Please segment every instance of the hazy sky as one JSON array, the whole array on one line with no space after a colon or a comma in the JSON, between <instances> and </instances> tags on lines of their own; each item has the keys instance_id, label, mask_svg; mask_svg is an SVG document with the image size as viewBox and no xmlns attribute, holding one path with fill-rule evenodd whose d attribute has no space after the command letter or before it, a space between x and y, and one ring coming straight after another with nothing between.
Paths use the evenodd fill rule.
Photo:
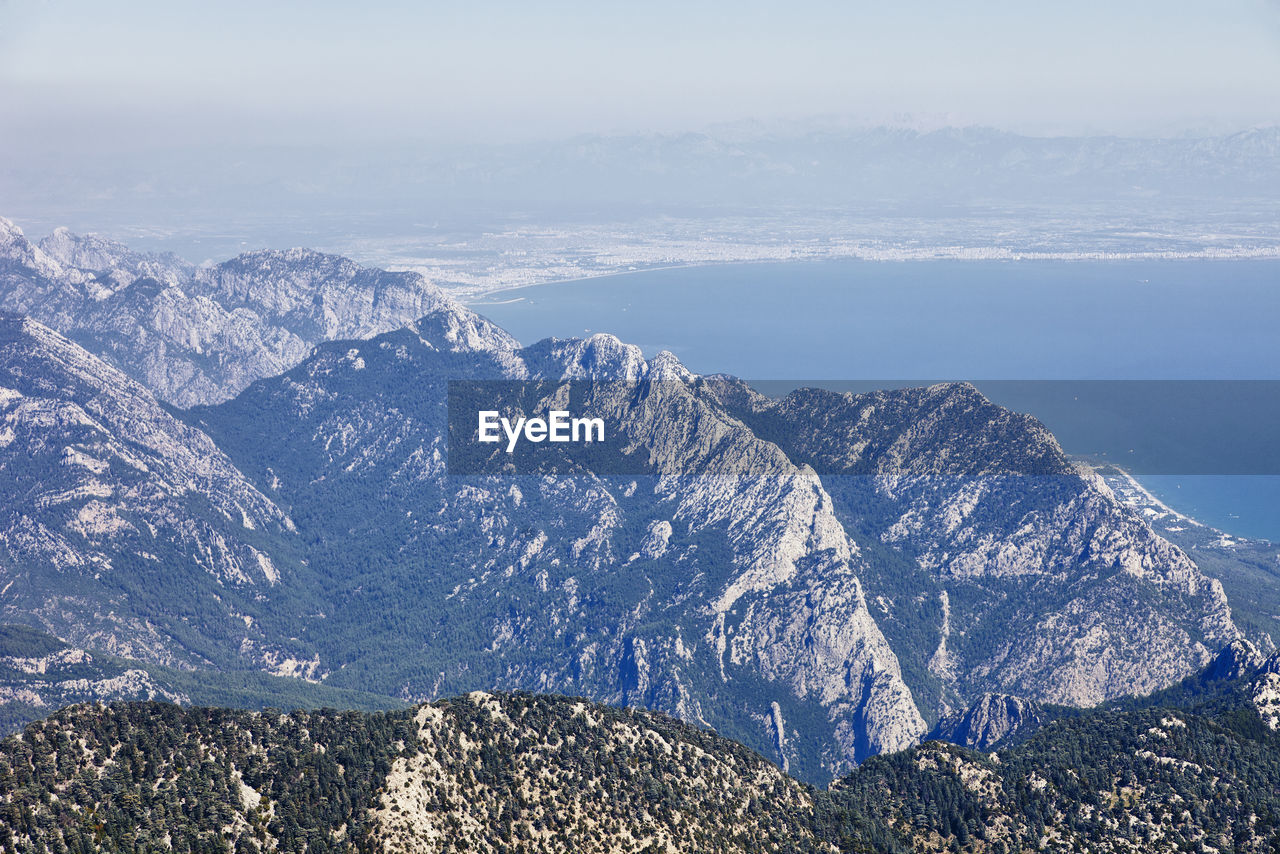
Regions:
<instances>
[{"instance_id":1,"label":"hazy sky","mask_svg":"<svg viewBox=\"0 0 1280 854\"><path fill-rule=\"evenodd\" d=\"M516 138L601 130L675 130L746 118L774 120L813 114L871 117L908 113L1023 129L1166 131L1182 128L1224 128L1280 122L1280 4L1272 0L1077 0L1073 2L878 2L650 0L646 2L365 2L90 2L86 0L0 0L0 103L9 134L59 135L72 128L107 138L123 129L159 138L210 135L251 140L310 135Z\"/></svg>"}]
</instances>

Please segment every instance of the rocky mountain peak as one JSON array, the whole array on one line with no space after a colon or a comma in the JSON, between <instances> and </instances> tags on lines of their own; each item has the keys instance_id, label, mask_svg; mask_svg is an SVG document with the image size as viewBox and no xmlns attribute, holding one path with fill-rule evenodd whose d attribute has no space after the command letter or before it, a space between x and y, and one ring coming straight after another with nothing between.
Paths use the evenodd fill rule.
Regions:
<instances>
[{"instance_id":1,"label":"rocky mountain peak","mask_svg":"<svg viewBox=\"0 0 1280 854\"><path fill-rule=\"evenodd\" d=\"M65 272L58 262L28 240L20 227L8 219L0 216L0 261L10 262L10 270L0 272L0 305L3 304L3 285L6 277L16 275L16 269L27 268L35 275L50 278L62 276Z\"/></svg>"},{"instance_id":2,"label":"rocky mountain peak","mask_svg":"<svg viewBox=\"0 0 1280 854\"><path fill-rule=\"evenodd\" d=\"M1213 681L1238 679L1259 670L1267 658L1253 642L1241 637L1233 640L1218 653L1209 665L1204 674L1205 678Z\"/></svg>"},{"instance_id":3,"label":"rocky mountain peak","mask_svg":"<svg viewBox=\"0 0 1280 854\"><path fill-rule=\"evenodd\" d=\"M518 349L521 345L513 336L484 317L471 311L440 292L433 302L427 302L431 309L408 326L422 342L437 350L452 351L509 351Z\"/></svg>"},{"instance_id":4,"label":"rocky mountain peak","mask_svg":"<svg viewBox=\"0 0 1280 854\"><path fill-rule=\"evenodd\" d=\"M1251 701L1264 722L1270 729L1280 731L1280 651L1270 656L1258 666L1250 687Z\"/></svg>"},{"instance_id":5,"label":"rocky mountain peak","mask_svg":"<svg viewBox=\"0 0 1280 854\"><path fill-rule=\"evenodd\" d=\"M0 247L11 251L15 249L21 251L31 246L22 229L14 222L6 217L0 216Z\"/></svg>"},{"instance_id":6,"label":"rocky mountain peak","mask_svg":"<svg viewBox=\"0 0 1280 854\"><path fill-rule=\"evenodd\" d=\"M563 377L570 379L582 379L591 378L628 382L638 380L648 369L639 346L624 343L612 334L598 333L585 338L563 342L560 356L565 365Z\"/></svg>"},{"instance_id":7,"label":"rocky mountain peak","mask_svg":"<svg viewBox=\"0 0 1280 854\"><path fill-rule=\"evenodd\" d=\"M669 351L664 350L655 355L649 363L649 382L662 383L670 382L687 383L691 382L696 378L695 374L686 368L675 355Z\"/></svg>"},{"instance_id":8,"label":"rocky mountain peak","mask_svg":"<svg viewBox=\"0 0 1280 854\"><path fill-rule=\"evenodd\" d=\"M1043 708L1038 703L1007 694L985 693L965 710L943 717L926 738L942 740L977 750L986 750L1022 729L1038 727L1044 720Z\"/></svg>"},{"instance_id":9,"label":"rocky mountain peak","mask_svg":"<svg viewBox=\"0 0 1280 854\"><path fill-rule=\"evenodd\" d=\"M59 227L38 242L39 248L47 255L63 265L90 271L104 271L128 263L132 263L142 257L123 244L95 234L78 235L63 227Z\"/></svg>"},{"instance_id":10,"label":"rocky mountain peak","mask_svg":"<svg viewBox=\"0 0 1280 854\"><path fill-rule=\"evenodd\" d=\"M548 338L521 349L520 356L530 375L549 380L590 380L625 383L637 381L647 373L648 366L639 347L623 342L614 335L598 333L585 338Z\"/></svg>"},{"instance_id":11,"label":"rocky mountain peak","mask_svg":"<svg viewBox=\"0 0 1280 854\"><path fill-rule=\"evenodd\" d=\"M8 261L0 272L0 307L24 313L90 346L101 358L143 383L163 400L184 406L217 402L237 394L254 380L282 373L300 363L318 343L336 339L363 339L413 323L425 341L442 350L510 350L520 346L510 335L453 300L417 273L368 269L344 257L303 249L254 251L200 270L175 258L134 252L118 243L94 235L80 236L60 228L40 242L49 252L30 244L17 226L6 220L0 234L0 257Z\"/></svg>"}]
</instances>

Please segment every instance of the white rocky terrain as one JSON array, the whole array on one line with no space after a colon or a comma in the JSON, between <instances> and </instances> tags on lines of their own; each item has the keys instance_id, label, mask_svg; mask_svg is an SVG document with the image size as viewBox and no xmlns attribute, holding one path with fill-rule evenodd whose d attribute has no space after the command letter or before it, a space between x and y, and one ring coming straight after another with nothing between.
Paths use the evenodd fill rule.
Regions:
<instances>
[{"instance_id":1,"label":"white rocky terrain","mask_svg":"<svg viewBox=\"0 0 1280 854\"><path fill-rule=\"evenodd\" d=\"M188 623L191 585L209 584L211 589L268 588L281 583L281 569L268 553L272 537L288 536L293 524L278 507L251 484L205 434L171 416L142 386L38 322L0 312L0 550L0 615L38 618L45 629L76 642L126 656L164 663L205 660L159 624L171 619ZM247 624L230 613L230 601L219 605L235 634L243 638ZM197 625L194 633L217 632L211 625Z\"/></svg>"},{"instance_id":2,"label":"white rocky terrain","mask_svg":"<svg viewBox=\"0 0 1280 854\"><path fill-rule=\"evenodd\" d=\"M819 819L831 813L821 793L786 775L769 761L729 740L649 711L610 708L575 698L477 693L391 714L369 715L329 710L280 714L169 706L158 703L85 704L65 710L0 743L0 845L15 850L71 851L96 845L129 850L234 848L243 851L376 851L388 854L452 854L456 852L591 852L597 854L693 851L715 854L834 854L839 850ZM39 787L58 791L53 797L32 796Z\"/></svg>"},{"instance_id":3,"label":"white rocky terrain","mask_svg":"<svg viewBox=\"0 0 1280 854\"><path fill-rule=\"evenodd\" d=\"M500 848L502 817L515 797L526 806L507 830L508 838L527 839L544 851L749 850L827 850L802 823L814 815L814 796L774 767L745 752L718 751L715 744L682 740L670 724L646 715L605 712L584 702L542 701L477 692L448 704L424 705L417 710L418 750L396 759L370 812L368 825L379 850L417 854ZM641 797L640 777L650 775L680 783L680 803L691 797L699 802L698 816L672 821L669 808ZM473 782L486 754L504 757L503 782L486 780L478 787ZM767 819L748 808L752 801L768 802L774 814ZM595 767L626 769L619 775L592 776ZM741 840L742 848L718 840L721 833Z\"/></svg>"},{"instance_id":4,"label":"white rocky terrain","mask_svg":"<svg viewBox=\"0 0 1280 854\"><path fill-rule=\"evenodd\" d=\"M190 702L185 694L155 679L147 670L132 663L68 645L50 636L22 626L0 625L0 722L7 728L28 716L47 714L74 703L93 701L117 701L162 700L177 703Z\"/></svg>"},{"instance_id":5,"label":"white rocky terrain","mask_svg":"<svg viewBox=\"0 0 1280 854\"><path fill-rule=\"evenodd\" d=\"M1 365L6 423L0 473L12 482L0 542L0 605L74 641L150 661L270 671L418 701L492 688L563 692L665 711L751 744L805 779L826 780L869 756L910 746L939 718L995 693L1079 706L1164 687L1197 671L1239 635L1221 587L1114 496L1099 477L1074 468L1039 422L989 404L972 386L948 385L856 396L806 390L775 402L726 377L697 377L666 352L646 361L639 349L608 335L523 346L414 276L391 275L307 251L253 253L202 271L130 254L116 244L58 233L37 248L9 227L0 281L6 299L62 319L101 360L35 322L8 315ZM466 445L450 433L451 381L505 382L501 406L532 415L567 401L608 423L611 442L593 455L479 456L463 467ZM115 358L168 400L232 400L174 415L107 361ZM116 276L74 266L109 262ZM976 727L992 736L1008 721Z\"/></svg>"},{"instance_id":6,"label":"white rocky terrain","mask_svg":"<svg viewBox=\"0 0 1280 854\"><path fill-rule=\"evenodd\" d=\"M95 235L77 236L61 228L34 246L12 222L0 217L0 307L38 320L85 346L145 386L161 399L182 406L228 400L254 380L284 372L304 359L317 342L342 338L363 338L400 327L430 312L453 312L448 346L514 345L512 338L473 314L464 314L420 275L367 269L343 258L300 249L249 253L212 267L196 268L171 256L147 256Z\"/></svg>"},{"instance_id":7,"label":"white rocky terrain","mask_svg":"<svg viewBox=\"0 0 1280 854\"><path fill-rule=\"evenodd\" d=\"M1272 730L1280 730L1280 653L1265 654L1249 641L1241 639L1231 644L1218 655L1202 676L1207 681L1224 681L1242 683L1247 700L1257 712L1266 726Z\"/></svg>"},{"instance_id":8,"label":"white rocky terrain","mask_svg":"<svg viewBox=\"0 0 1280 854\"><path fill-rule=\"evenodd\" d=\"M1275 653L1259 667L1251 685L1251 700L1268 727L1273 730L1280 730L1280 653Z\"/></svg>"},{"instance_id":9,"label":"white rocky terrain","mask_svg":"<svg viewBox=\"0 0 1280 854\"><path fill-rule=\"evenodd\" d=\"M865 764L823 792L799 782L757 754L723 737L651 712L593 704L581 698L478 692L385 715L326 710L260 713L151 703L83 704L59 712L0 742L0 843L13 850L75 851L98 847L123 850L372 851L418 854L465 852L677 852L902 852L1079 851L1124 852L1181 850L1268 851L1280 836L1274 813L1280 775L1277 735L1264 730L1238 695L1240 683L1221 683L1211 693L1147 707L1083 711L1054 722L1024 741L986 753L934 741Z\"/></svg>"},{"instance_id":10,"label":"white rocky terrain","mask_svg":"<svg viewBox=\"0 0 1280 854\"><path fill-rule=\"evenodd\" d=\"M1198 672L1220 648L1239 637L1222 584L1204 574L1186 554L1156 534L1138 512L1119 501L1100 477L1071 463L1043 424L989 403L971 385L957 384L856 395L804 389L776 402L727 383L717 393L758 432L775 438L794 460L812 465L836 499L837 516L858 534L872 571L866 579L878 619L905 665L917 674L916 688L932 680L939 713L966 707L984 693L1010 694L1038 701L1088 706L1116 696L1147 693ZM922 629L936 638L930 645L919 643Z\"/></svg>"}]
</instances>

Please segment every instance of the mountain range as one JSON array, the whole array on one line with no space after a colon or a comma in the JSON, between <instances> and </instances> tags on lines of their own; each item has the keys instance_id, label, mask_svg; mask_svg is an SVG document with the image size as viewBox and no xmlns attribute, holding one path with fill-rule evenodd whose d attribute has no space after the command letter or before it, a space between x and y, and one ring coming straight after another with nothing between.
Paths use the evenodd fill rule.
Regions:
<instances>
[{"instance_id":1,"label":"mountain range","mask_svg":"<svg viewBox=\"0 0 1280 854\"><path fill-rule=\"evenodd\" d=\"M430 312L455 325L448 332L449 345L466 347L481 342L507 347L516 343L495 327L458 308L417 274L365 269L343 258L300 250L247 253L223 264L198 269L170 255L143 255L102 237L73 235L62 228L33 245L11 221L0 219L0 308L33 318L56 329L148 387L159 399L182 406L223 401L258 379L277 374L297 364L321 341L343 338L362 338L397 328Z\"/></svg>"},{"instance_id":2,"label":"mountain range","mask_svg":"<svg viewBox=\"0 0 1280 854\"><path fill-rule=\"evenodd\" d=\"M854 395L807 389L770 399L730 376L698 377L667 352L651 357L609 335L523 345L415 274L387 273L307 250L256 252L202 269L61 231L34 245L7 221L0 238L0 503L0 618L54 634L74 648L195 674L274 674L332 690L414 704L480 691L565 693L665 713L748 745L799 779L823 784L877 755L906 750L932 731L984 749L1017 721L1043 718L1046 705L1084 707L1159 690L1194 675L1242 637L1221 584L1117 497L1100 476L1073 463L1039 421L994 405L966 383ZM614 445L594 466L560 454L549 471L459 473L449 441L450 387L462 380L522 391L502 404L535 414L568 397L610 424ZM1274 649L1267 632L1248 632L1261 653Z\"/></svg>"}]
</instances>

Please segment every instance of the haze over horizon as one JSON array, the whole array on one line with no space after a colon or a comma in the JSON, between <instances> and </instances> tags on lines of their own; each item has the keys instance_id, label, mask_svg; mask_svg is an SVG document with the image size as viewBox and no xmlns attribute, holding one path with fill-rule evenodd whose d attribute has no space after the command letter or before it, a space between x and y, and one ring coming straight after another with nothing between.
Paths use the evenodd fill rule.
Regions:
<instances>
[{"instance_id":1,"label":"haze over horizon","mask_svg":"<svg viewBox=\"0 0 1280 854\"><path fill-rule=\"evenodd\" d=\"M1222 4L1134 2L1121 7L1093 0L1066 7L993 2L965 6L919 1L886 6L813 0L789 4L704 2L623 8L566 0L530 8L502 0L455 6L385 2L357 10L336 2L259 5L238 0L210 9L191 3L10 0L0 5L0 109L6 117L3 146L12 156L51 145L73 154L81 146L241 143L360 142L414 139L434 142L515 141L602 132L683 131L747 119L770 123L817 115L879 119L911 114L935 123L990 126L1030 133L1139 134L1215 133L1280 122L1280 6L1273 0L1235 0Z\"/></svg>"},{"instance_id":2,"label":"haze over horizon","mask_svg":"<svg viewBox=\"0 0 1280 854\"><path fill-rule=\"evenodd\" d=\"M851 219L876 238L910 240L926 217L933 238L952 245L1150 248L1126 235L1162 234L1157 250L1224 241L1244 245L1271 234L1280 116L1280 1L1238 0L1217 4L1087 1L1068 7L991 2L963 7L921 0L892 5L805 0L792 4L700 2L621 7L566 0L530 7L504 0L453 5L382 2L357 9L337 2L257 4L236 0L215 7L149 0L107 6L78 0L0 0L0 213L37 235L62 224L205 260L247 247L303 244L358 253L365 261L415 263L434 250L369 249L352 241L451 231L479 233L518 226L626 222L663 244L685 240L652 218L693 219L742 243L770 239L768 216L796 225L800 209L828 219L805 233L820 239L849 232ZM881 127L970 130L920 139L862 131ZM753 217L759 233L742 231L740 220L708 226L715 216ZM1217 138L1259 126L1264 133L1223 142ZM587 239L596 250L617 244L613 234ZM1070 206L1075 235L1064 235L1059 220ZM1024 135L1003 138L986 127Z\"/></svg>"}]
</instances>

